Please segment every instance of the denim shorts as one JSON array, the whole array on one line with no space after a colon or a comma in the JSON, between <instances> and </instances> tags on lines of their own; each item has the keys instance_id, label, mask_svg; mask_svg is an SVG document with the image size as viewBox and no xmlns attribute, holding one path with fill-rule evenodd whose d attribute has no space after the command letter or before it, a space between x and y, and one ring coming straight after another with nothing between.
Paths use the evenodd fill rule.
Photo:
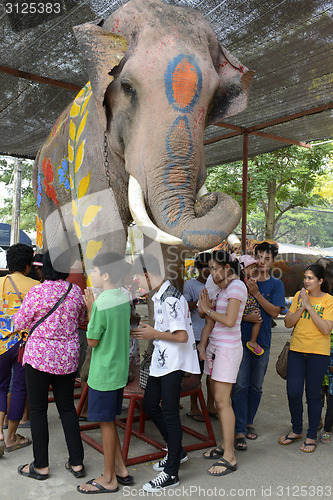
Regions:
<instances>
[{"instance_id":1,"label":"denim shorts","mask_svg":"<svg viewBox=\"0 0 333 500\"><path fill-rule=\"evenodd\" d=\"M123 388L111 391L101 391L95 390L89 387L88 398L88 420L92 421L103 422L114 422L116 419L116 415L120 415L122 411L123 392Z\"/></svg>"}]
</instances>

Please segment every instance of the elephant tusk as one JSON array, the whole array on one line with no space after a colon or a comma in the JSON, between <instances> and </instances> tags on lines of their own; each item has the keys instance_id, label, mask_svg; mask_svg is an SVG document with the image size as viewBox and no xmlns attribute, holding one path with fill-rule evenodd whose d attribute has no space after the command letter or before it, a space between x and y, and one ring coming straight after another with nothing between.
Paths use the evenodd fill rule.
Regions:
<instances>
[{"instance_id":1,"label":"elephant tusk","mask_svg":"<svg viewBox=\"0 0 333 500\"><path fill-rule=\"evenodd\" d=\"M142 189L138 181L130 174L129 181L128 194L129 204L129 208L132 216L135 223L145 235L151 239L160 243L171 245L178 245L182 244L182 240L159 229L151 220L148 215L145 207L144 196Z\"/></svg>"},{"instance_id":2,"label":"elephant tusk","mask_svg":"<svg viewBox=\"0 0 333 500\"><path fill-rule=\"evenodd\" d=\"M208 193L208 191L205 184L203 184L199 190L196 195L196 199L198 200L203 196Z\"/></svg>"},{"instance_id":3,"label":"elephant tusk","mask_svg":"<svg viewBox=\"0 0 333 500\"><path fill-rule=\"evenodd\" d=\"M231 233L227 238L227 243L231 246L237 248L241 245L241 243L237 236L235 234Z\"/></svg>"}]
</instances>

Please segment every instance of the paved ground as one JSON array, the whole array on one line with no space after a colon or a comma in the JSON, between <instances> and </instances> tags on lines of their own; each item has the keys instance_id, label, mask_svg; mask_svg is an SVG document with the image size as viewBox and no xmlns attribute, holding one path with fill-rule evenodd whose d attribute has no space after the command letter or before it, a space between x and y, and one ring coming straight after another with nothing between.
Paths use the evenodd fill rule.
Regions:
<instances>
[{"instance_id":1,"label":"paved ground","mask_svg":"<svg viewBox=\"0 0 333 500\"><path fill-rule=\"evenodd\" d=\"M275 372L275 363L278 353L288 337L288 331L284 328L282 319L278 319L278 324L273 330L273 340L270 365L266 376L262 401L255 423L259 436L257 440L248 442L248 450L236 452L238 467L236 472L222 478L213 478L205 473L211 462L202 459L202 450L189 453L189 461L181 466L180 475L180 486L175 490L171 489L164 492L164 497L171 497L199 499L204 498L233 498L280 499L299 498L313 500L333 498L332 447L319 442L315 452L311 454L301 453L300 442L284 447L278 444L277 438L291 428L284 381ZM81 482L65 471L64 466L67 458L65 444L60 422L54 404L50 404L49 411L50 443L50 459L51 475L47 481L41 482L19 476L16 470L18 465L30 462L32 458L32 451L31 447L7 454L0 459L0 500L21 500L40 499L69 500L83 498L76 490L76 485ZM125 498L142 498L150 495L139 488L154 476L151 462L130 467L130 472L135 478L135 485L131 487L121 487L119 492L110 496L115 500ZM98 476L103 469L103 456L84 443L85 451L85 463L89 479ZM151 447L133 437L129 454L150 453ZM189 408L189 398L183 398L184 407L181 411L183 422L200 430L203 424L193 422L185 415ZM218 422L214 420L212 424L218 441L220 437ZM99 439L100 430L90 431L91 435ZM148 422L153 435L154 431L152 424ZM24 435L31 435L28 430Z\"/></svg>"}]
</instances>

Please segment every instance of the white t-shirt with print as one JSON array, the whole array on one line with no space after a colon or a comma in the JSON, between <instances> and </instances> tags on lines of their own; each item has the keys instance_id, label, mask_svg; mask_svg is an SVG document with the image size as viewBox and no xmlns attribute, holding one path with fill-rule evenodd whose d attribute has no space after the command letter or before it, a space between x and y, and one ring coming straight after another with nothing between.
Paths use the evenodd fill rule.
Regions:
<instances>
[{"instance_id":1,"label":"white t-shirt with print","mask_svg":"<svg viewBox=\"0 0 333 500\"><path fill-rule=\"evenodd\" d=\"M187 302L183 295L175 288L171 286L169 281L165 281L152 298L154 305L154 309L155 329L162 332L174 332L178 330L183 330L187 331L188 339L186 343L158 339L154 341L154 349L150 369L150 376L159 377L170 373L177 370L181 370L198 375L200 372L196 347L191 321L190 314Z\"/></svg>"}]
</instances>

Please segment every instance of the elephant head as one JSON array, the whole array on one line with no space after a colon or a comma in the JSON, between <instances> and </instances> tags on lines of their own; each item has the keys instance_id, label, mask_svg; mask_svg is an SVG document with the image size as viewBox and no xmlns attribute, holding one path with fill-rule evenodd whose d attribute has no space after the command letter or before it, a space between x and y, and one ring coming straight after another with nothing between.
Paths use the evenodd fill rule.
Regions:
<instances>
[{"instance_id":1,"label":"elephant head","mask_svg":"<svg viewBox=\"0 0 333 500\"><path fill-rule=\"evenodd\" d=\"M246 107L249 86L253 73L243 66L219 44L211 28L199 13L191 9L172 6L157 0L131 0L111 15L106 21L95 24L89 23L75 27L74 31L82 52L90 80L100 124L106 132L109 154L112 159L112 168L123 169L129 176L129 206L133 218L149 237L155 231L159 240L165 243L182 244L190 248L202 250L215 246L235 228L240 218L240 208L232 198L221 193L211 193L196 201L203 194L206 175L203 142L205 127L241 111ZM115 36L126 39L127 49L125 55L113 41Z\"/></svg>"}]
</instances>

